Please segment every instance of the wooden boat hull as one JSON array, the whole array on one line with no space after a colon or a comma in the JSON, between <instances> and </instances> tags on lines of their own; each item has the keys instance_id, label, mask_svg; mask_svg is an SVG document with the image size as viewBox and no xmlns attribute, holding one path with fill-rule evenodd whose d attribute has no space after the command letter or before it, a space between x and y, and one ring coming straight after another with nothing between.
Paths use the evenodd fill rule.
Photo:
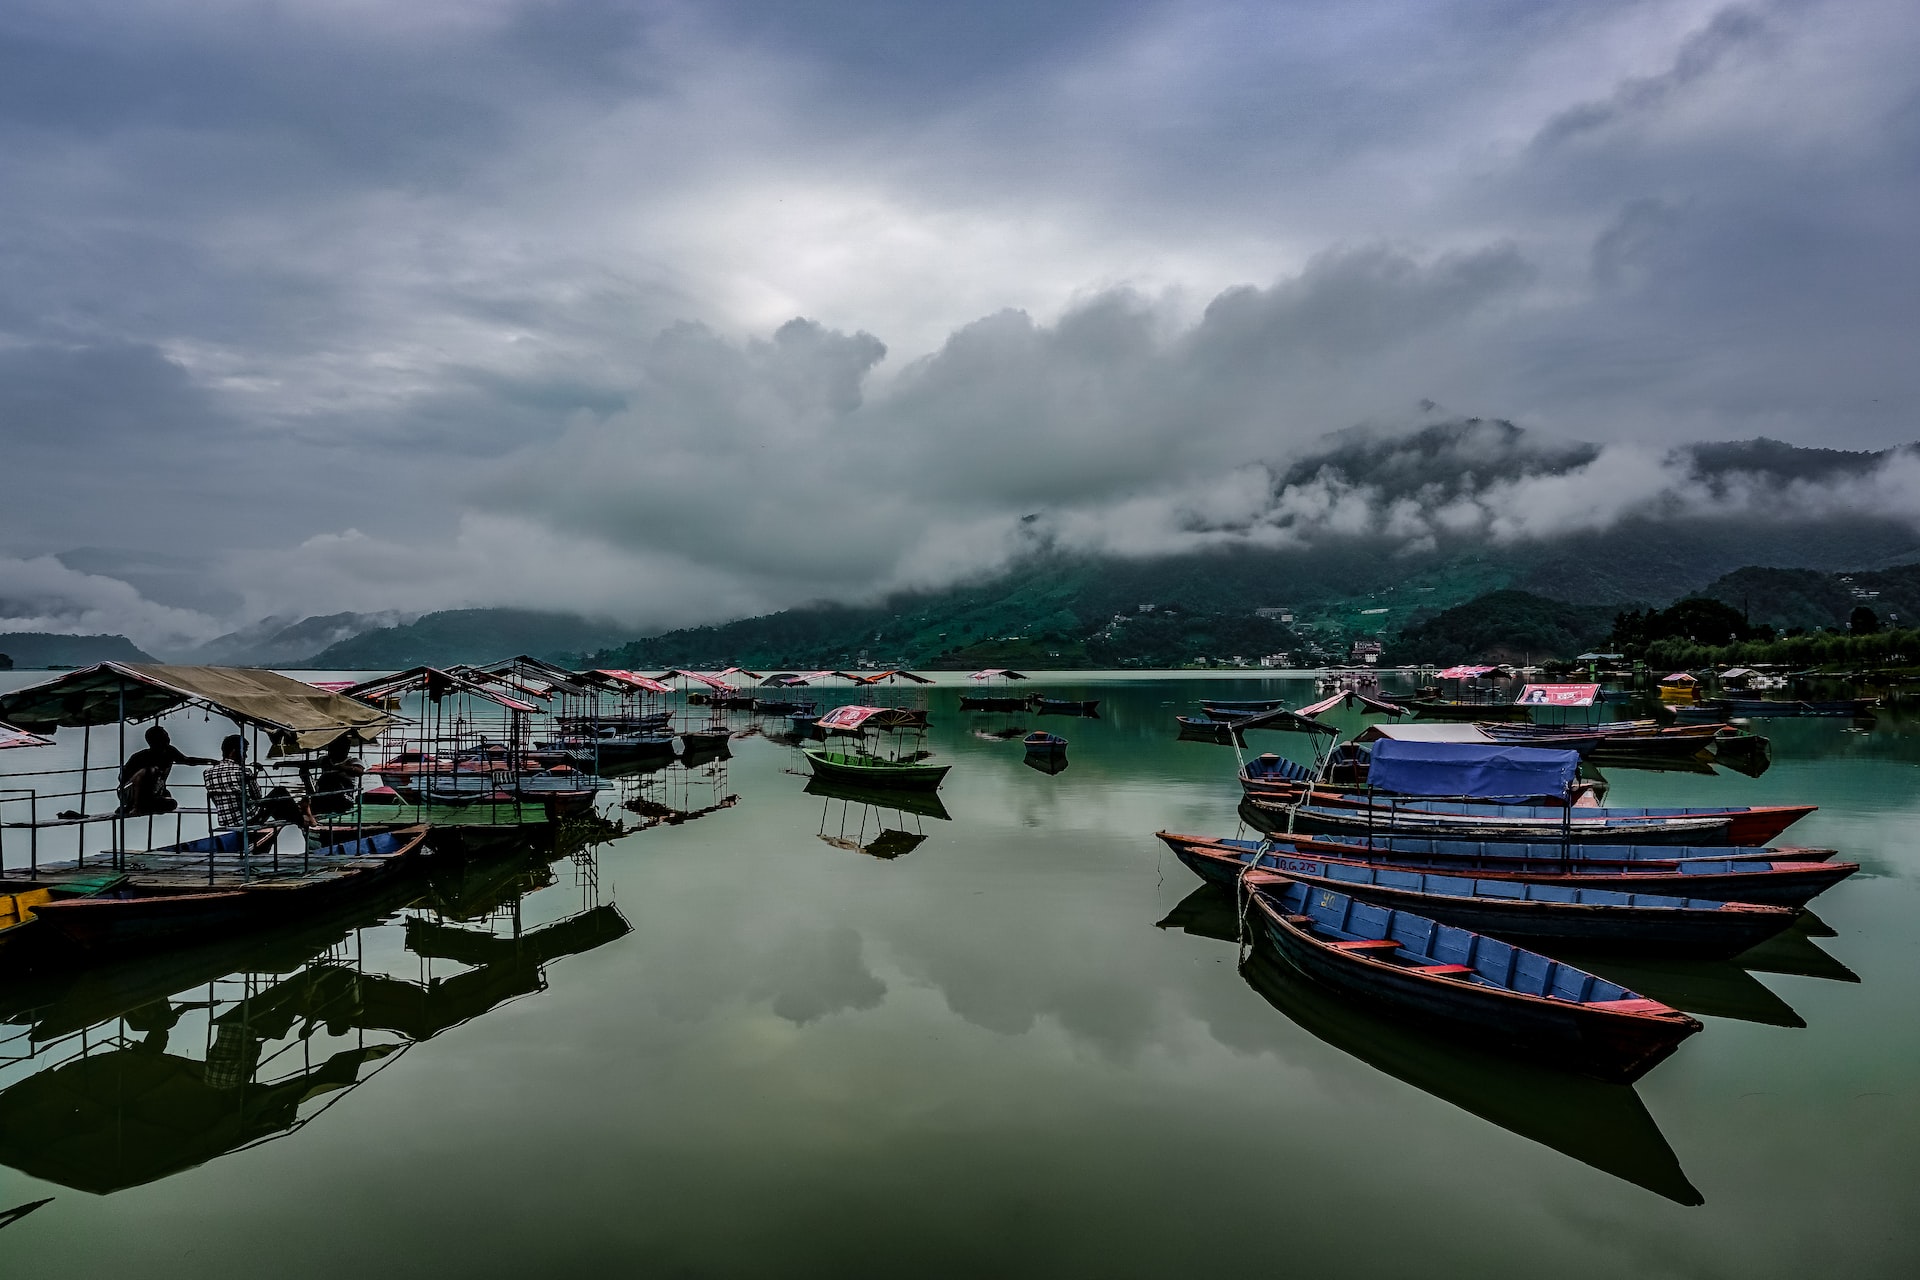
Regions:
<instances>
[{"instance_id":1,"label":"wooden boat hull","mask_svg":"<svg viewBox=\"0 0 1920 1280\"><path fill-rule=\"evenodd\" d=\"M1301 883L1345 893L1368 902L1404 910L1481 933L1547 943L1560 942L1595 948L1649 950L1671 955L1729 957L1744 952L1788 928L1799 913L1793 908L1690 898L1660 897L1650 892L1607 890L1430 872L1289 852L1261 855L1259 870L1272 870ZM1158 834L1180 860L1203 879L1230 885L1252 860L1253 850L1231 849L1206 840L1163 833Z\"/></svg>"},{"instance_id":2,"label":"wooden boat hull","mask_svg":"<svg viewBox=\"0 0 1920 1280\"><path fill-rule=\"evenodd\" d=\"M1330 853L1337 861L1409 871L1460 874L1469 869L1476 880L1538 885L1799 908L1859 870L1859 864L1827 862L1748 862L1697 860L1670 863L1606 864L1552 861L1514 862L1468 868L1378 855L1378 851L1313 842L1270 841L1275 857L1295 856L1324 861ZM1198 874L1224 884L1237 878L1240 855L1234 851L1221 860L1182 861ZM1229 850L1252 842L1209 841L1204 838L1178 837L1200 845Z\"/></svg>"},{"instance_id":3,"label":"wooden boat hull","mask_svg":"<svg viewBox=\"0 0 1920 1280\"><path fill-rule=\"evenodd\" d=\"M1413 699L1404 704L1420 717L1430 719L1480 721L1531 721L1531 716L1527 706L1493 703L1486 704L1453 702L1434 699Z\"/></svg>"},{"instance_id":4,"label":"wooden boat hull","mask_svg":"<svg viewBox=\"0 0 1920 1280\"><path fill-rule=\"evenodd\" d=\"M1036 712L1043 715L1064 715L1084 717L1098 717L1099 700L1083 700L1079 701L1042 698L1035 698L1034 705Z\"/></svg>"},{"instance_id":5,"label":"wooden boat hull","mask_svg":"<svg viewBox=\"0 0 1920 1280\"><path fill-rule=\"evenodd\" d=\"M1334 989L1481 1041L1490 1041L1607 1079L1631 1083L1671 1054L1685 1038L1701 1029L1699 1021L1661 1004L1623 991L1620 999L1596 1004L1529 994L1401 966L1367 952L1344 949L1299 922L1293 905L1336 906L1341 895L1303 889L1289 901L1262 887L1249 905L1277 953L1300 972ZM1482 936L1462 931L1470 941L1474 958L1467 967L1476 970L1503 957L1510 970L1524 963L1542 968L1556 985L1569 979L1591 989L1606 989L1593 976ZM1427 925L1436 929L1448 928L1403 912L1394 912L1396 926Z\"/></svg>"},{"instance_id":6,"label":"wooden boat hull","mask_svg":"<svg viewBox=\"0 0 1920 1280\"><path fill-rule=\"evenodd\" d=\"M865 756L856 756L807 748L804 752L815 777L860 788L887 790L935 790L940 786L951 765L897 764Z\"/></svg>"},{"instance_id":7,"label":"wooden boat hull","mask_svg":"<svg viewBox=\"0 0 1920 1280\"><path fill-rule=\"evenodd\" d=\"M1030 699L1024 696L1018 697L1011 697L976 695L961 695L959 702L960 710L1014 712L1026 710L1030 707Z\"/></svg>"},{"instance_id":8,"label":"wooden boat hull","mask_svg":"<svg viewBox=\"0 0 1920 1280\"><path fill-rule=\"evenodd\" d=\"M1396 804L1372 803L1331 792L1316 791L1310 803L1292 807L1298 788L1277 793L1265 787L1248 800L1268 813L1293 814L1295 830L1321 834L1406 834L1451 839L1559 841L1617 843L1766 845L1817 806L1762 806L1732 809L1666 809L1580 808L1551 810L1525 806L1453 804L1442 802L1403 801Z\"/></svg>"},{"instance_id":9,"label":"wooden boat hull","mask_svg":"<svg viewBox=\"0 0 1920 1280\"><path fill-rule=\"evenodd\" d=\"M331 848L312 859L322 865L311 873L201 889L135 874L122 886L108 893L49 904L38 913L64 940L91 952L117 951L159 945L182 939L204 941L217 935L265 927L307 912L325 909L403 873L417 855L427 831L418 825L406 831L372 835ZM365 857L352 851L364 848Z\"/></svg>"}]
</instances>

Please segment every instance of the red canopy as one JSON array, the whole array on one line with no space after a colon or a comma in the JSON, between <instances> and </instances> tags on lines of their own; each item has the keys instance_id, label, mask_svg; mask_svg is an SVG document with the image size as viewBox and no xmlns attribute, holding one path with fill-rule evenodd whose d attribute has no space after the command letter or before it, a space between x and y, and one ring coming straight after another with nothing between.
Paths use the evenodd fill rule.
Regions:
<instances>
[{"instance_id":1,"label":"red canopy","mask_svg":"<svg viewBox=\"0 0 1920 1280\"><path fill-rule=\"evenodd\" d=\"M1463 665L1448 668L1437 672L1437 678L1446 679L1457 679L1476 678L1487 674L1497 669L1492 666L1470 665Z\"/></svg>"},{"instance_id":2,"label":"red canopy","mask_svg":"<svg viewBox=\"0 0 1920 1280\"><path fill-rule=\"evenodd\" d=\"M736 691L734 686L719 675L680 669L670 669L662 674L661 680L682 677L694 680L716 690L730 692Z\"/></svg>"},{"instance_id":3,"label":"red canopy","mask_svg":"<svg viewBox=\"0 0 1920 1280\"><path fill-rule=\"evenodd\" d=\"M846 705L834 709L821 717L817 723L822 730L856 730L884 708L860 705Z\"/></svg>"},{"instance_id":4,"label":"red canopy","mask_svg":"<svg viewBox=\"0 0 1920 1280\"><path fill-rule=\"evenodd\" d=\"M0 722L0 749L19 747L51 745L52 739L18 729Z\"/></svg>"},{"instance_id":5,"label":"red canopy","mask_svg":"<svg viewBox=\"0 0 1920 1280\"><path fill-rule=\"evenodd\" d=\"M599 669L594 673L624 684L650 692L666 694L673 691L671 686L660 680L638 674L629 670L609 669Z\"/></svg>"},{"instance_id":6,"label":"red canopy","mask_svg":"<svg viewBox=\"0 0 1920 1280\"><path fill-rule=\"evenodd\" d=\"M986 669L972 674L969 678L973 680L980 681L998 677L1010 680L1023 680L1028 678L1024 675L1016 671L1005 669Z\"/></svg>"},{"instance_id":7,"label":"red canopy","mask_svg":"<svg viewBox=\"0 0 1920 1280\"><path fill-rule=\"evenodd\" d=\"M1589 707L1595 704L1600 687L1597 683L1576 684L1526 684L1516 700L1517 704L1568 707Z\"/></svg>"}]
</instances>

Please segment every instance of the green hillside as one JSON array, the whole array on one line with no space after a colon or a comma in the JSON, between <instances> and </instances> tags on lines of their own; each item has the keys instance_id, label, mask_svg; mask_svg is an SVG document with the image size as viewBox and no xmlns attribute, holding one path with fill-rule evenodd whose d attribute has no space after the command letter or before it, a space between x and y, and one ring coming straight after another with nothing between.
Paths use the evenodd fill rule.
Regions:
<instances>
[{"instance_id":1,"label":"green hillside","mask_svg":"<svg viewBox=\"0 0 1920 1280\"><path fill-rule=\"evenodd\" d=\"M521 653L566 664L581 655L620 641L623 629L571 615L512 609L469 609L430 613L410 624L369 631L328 646L300 665L310 669L380 670L481 661Z\"/></svg>"},{"instance_id":2,"label":"green hillside","mask_svg":"<svg viewBox=\"0 0 1920 1280\"><path fill-rule=\"evenodd\" d=\"M0 654L10 658L12 667L26 669L59 666L82 666L104 661L153 662L154 658L133 644L127 637L119 635L62 635L26 632L0 634Z\"/></svg>"}]
</instances>

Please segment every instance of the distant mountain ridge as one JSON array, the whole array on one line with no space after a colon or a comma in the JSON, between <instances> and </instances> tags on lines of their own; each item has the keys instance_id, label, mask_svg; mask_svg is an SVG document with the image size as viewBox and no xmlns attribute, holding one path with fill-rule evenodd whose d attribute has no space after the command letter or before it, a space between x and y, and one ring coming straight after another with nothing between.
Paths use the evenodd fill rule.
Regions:
<instances>
[{"instance_id":1,"label":"distant mountain ridge","mask_svg":"<svg viewBox=\"0 0 1920 1280\"><path fill-rule=\"evenodd\" d=\"M619 643L628 629L570 614L500 608L451 610L429 613L407 624L372 629L322 648L297 665L311 669L378 670L484 661L520 653L550 661L568 664L586 653Z\"/></svg>"},{"instance_id":2,"label":"distant mountain ridge","mask_svg":"<svg viewBox=\"0 0 1920 1280\"><path fill-rule=\"evenodd\" d=\"M10 658L16 669L46 668L52 666L83 666L105 661L154 662L154 658L122 635L72 635L26 632L0 633L0 653Z\"/></svg>"}]
</instances>

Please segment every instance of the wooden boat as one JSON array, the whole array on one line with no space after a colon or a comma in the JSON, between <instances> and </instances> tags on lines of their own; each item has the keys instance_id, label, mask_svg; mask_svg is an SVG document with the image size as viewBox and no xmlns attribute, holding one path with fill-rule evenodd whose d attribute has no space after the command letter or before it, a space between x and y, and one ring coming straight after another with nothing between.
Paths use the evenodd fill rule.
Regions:
<instances>
[{"instance_id":1,"label":"wooden boat","mask_svg":"<svg viewBox=\"0 0 1920 1280\"><path fill-rule=\"evenodd\" d=\"M1444 839L1523 840L1545 842L1764 845L1818 806L1770 806L1707 808L1560 807L1463 803L1435 800L1368 801L1317 790L1297 806L1292 798L1264 794L1247 796L1252 805L1292 822L1292 829L1313 834L1352 835L1421 835Z\"/></svg>"},{"instance_id":2,"label":"wooden boat","mask_svg":"<svg viewBox=\"0 0 1920 1280\"><path fill-rule=\"evenodd\" d=\"M1030 697L1025 695L1014 696L962 694L959 700L960 710L1012 712L1027 710L1031 703Z\"/></svg>"},{"instance_id":3,"label":"wooden boat","mask_svg":"<svg viewBox=\"0 0 1920 1280\"><path fill-rule=\"evenodd\" d=\"M1875 715L1875 699L1804 700L1781 700L1722 698L1715 703L1727 716L1749 718L1795 717L1837 717L1870 718Z\"/></svg>"},{"instance_id":4,"label":"wooden boat","mask_svg":"<svg viewBox=\"0 0 1920 1280\"><path fill-rule=\"evenodd\" d=\"M116 950L263 927L310 910L322 909L398 874L410 865L426 836L424 825L400 831L375 833L324 847L304 858L304 869L276 873L263 871L250 878L232 872L216 875L210 885L200 878L203 873L186 870L173 874L134 872L118 886L99 894L44 904L35 913L67 941L92 951Z\"/></svg>"},{"instance_id":5,"label":"wooden boat","mask_svg":"<svg viewBox=\"0 0 1920 1280\"><path fill-rule=\"evenodd\" d=\"M683 755L709 754L728 749L732 733L723 727L685 730L680 734Z\"/></svg>"},{"instance_id":6,"label":"wooden boat","mask_svg":"<svg viewBox=\"0 0 1920 1280\"><path fill-rule=\"evenodd\" d=\"M1465 702L1428 698L1415 698L1403 704L1421 717L1429 719L1482 721L1531 721L1531 716L1528 707L1513 704Z\"/></svg>"},{"instance_id":7,"label":"wooden boat","mask_svg":"<svg viewBox=\"0 0 1920 1280\"><path fill-rule=\"evenodd\" d=\"M933 790L940 786L951 766L891 760L860 752L833 751L820 748L802 748L815 777L866 788L918 790Z\"/></svg>"},{"instance_id":8,"label":"wooden boat","mask_svg":"<svg viewBox=\"0 0 1920 1280\"><path fill-rule=\"evenodd\" d=\"M1172 848L1174 840L1211 860L1188 864L1198 873L1213 872L1218 876L1236 875L1228 863L1250 864L1258 851L1262 869L1268 869L1267 858L1293 858L1456 875L1470 874L1475 881L1558 886L1682 898L1799 907L1859 870L1858 863L1693 859L1669 862L1645 861L1606 863L1594 861L1491 859L1476 865L1406 856L1384 856L1377 848L1281 838L1260 842L1185 836L1164 837Z\"/></svg>"},{"instance_id":9,"label":"wooden boat","mask_svg":"<svg viewBox=\"0 0 1920 1280\"><path fill-rule=\"evenodd\" d=\"M942 821L951 821L951 816L938 794L932 791L913 791L863 786L817 775L809 778L803 790L805 794L830 800L839 800L887 811L933 818Z\"/></svg>"},{"instance_id":10,"label":"wooden boat","mask_svg":"<svg viewBox=\"0 0 1920 1280\"><path fill-rule=\"evenodd\" d=\"M1260 700L1202 700L1199 705L1202 711L1215 718L1230 718L1284 709L1287 703L1280 699Z\"/></svg>"},{"instance_id":11,"label":"wooden boat","mask_svg":"<svg viewBox=\"0 0 1920 1280\"><path fill-rule=\"evenodd\" d=\"M1645 949L1670 954L1731 957L1787 929L1798 915L1797 908L1700 898L1670 897L1652 893L1439 872L1283 849L1270 851L1160 832L1158 837L1196 874L1220 884L1232 883L1259 858L1259 870L1271 870L1311 887L1330 889L1381 905L1403 909L1479 932L1543 942L1570 942L1589 947Z\"/></svg>"},{"instance_id":12,"label":"wooden boat","mask_svg":"<svg viewBox=\"0 0 1920 1280\"><path fill-rule=\"evenodd\" d=\"M1179 726L1179 736L1184 739L1211 742L1230 745L1244 741L1239 738L1235 723L1229 720L1216 720L1177 714L1176 719Z\"/></svg>"},{"instance_id":13,"label":"wooden boat","mask_svg":"<svg viewBox=\"0 0 1920 1280\"><path fill-rule=\"evenodd\" d=\"M94 896L118 887L127 878L120 872L103 872L90 875L73 876L54 883L0 883L0 953L11 953L42 934L46 927L38 918L37 911L50 903Z\"/></svg>"},{"instance_id":14,"label":"wooden boat","mask_svg":"<svg viewBox=\"0 0 1920 1280\"><path fill-rule=\"evenodd\" d=\"M1343 850L1364 849L1369 857L1469 868L1484 865L1496 866L1515 861L1581 865L1595 863L1675 862L1692 860L1777 862L1830 861L1838 852L1831 848L1792 845L1744 846L1579 843L1570 845L1557 840L1523 841L1482 841L1384 834L1340 843L1287 833L1278 816L1243 802L1239 811L1241 819L1261 832Z\"/></svg>"},{"instance_id":15,"label":"wooden boat","mask_svg":"<svg viewBox=\"0 0 1920 1280\"><path fill-rule=\"evenodd\" d=\"M1023 745L1027 754L1042 756L1061 756L1065 754L1069 742L1063 737L1042 731L1027 734L1023 739Z\"/></svg>"},{"instance_id":16,"label":"wooden boat","mask_svg":"<svg viewBox=\"0 0 1920 1280\"><path fill-rule=\"evenodd\" d=\"M1470 1044L1341 995L1260 949L1242 967L1242 976L1262 999L1309 1033L1363 1063L1510 1132L1682 1205L1698 1205L1704 1202L1634 1088L1497 1051L1497 1047ZM1231 901L1221 903L1217 911L1233 920Z\"/></svg>"},{"instance_id":17,"label":"wooden boat","mask_svg":"<svg viewBox=\"0 0 1920 1280\"><path fill-rule=\"evenodd\" d=\"M787 699L772 699L760 698L755 700L753 709L757 715L784 717L815 713L818 702Z\"/></svg>"},{"instance_id":18,"label":"wooden boat","mask_svg":"<svg viewBox=\"0 0 1920 1280\"><path fill-rule=\"evenodd\" d=\"M1505 1044L1607 1079L1631 1082L1659 1063L1702 1026L1696 1019L1580 969L1484 935L1262 871L1246 876L1251 910L1279 954L1304 974L1337 989L1480 1039Z\"/></svg>"},{"instance_id":19,"label":"wooden boat","mask_svg":"<svg viewBox=\"0 0 1920 1280\"><path fill-rule=\"evenodd\" d=\"M1072 700L1047 698L1043 696L1036 696L1033 700L1033 708L1040 715L1067 715L1085 717L1097 717L1100 700Z\"/></svg>"},{"instance_id":20,"label":"wooden boat","mask_svg":"<svg viewBox=\"0 0 1920 1280\"><path fill-rule=\"evenodd\" d=\"M1269 752L1244 763L1238 776L1244 793L1291 803L1308 784L1315 782L1314 770ZM1327 768L1315 787L1316 795L1347 799L1382 795L1367 790L1368 767L1364 748L1350 742L1335 749L1328 760ZM1579 780L1571 784L1576 805L1593 803L1584 797L1598 798L1606 790L1604 781ZM1509 797L1460 799L1459 803L1482 806L1523 798ZM1560 796L1524 797L1555 810L1565 805Z\"/></svg>"}]
</instances>

